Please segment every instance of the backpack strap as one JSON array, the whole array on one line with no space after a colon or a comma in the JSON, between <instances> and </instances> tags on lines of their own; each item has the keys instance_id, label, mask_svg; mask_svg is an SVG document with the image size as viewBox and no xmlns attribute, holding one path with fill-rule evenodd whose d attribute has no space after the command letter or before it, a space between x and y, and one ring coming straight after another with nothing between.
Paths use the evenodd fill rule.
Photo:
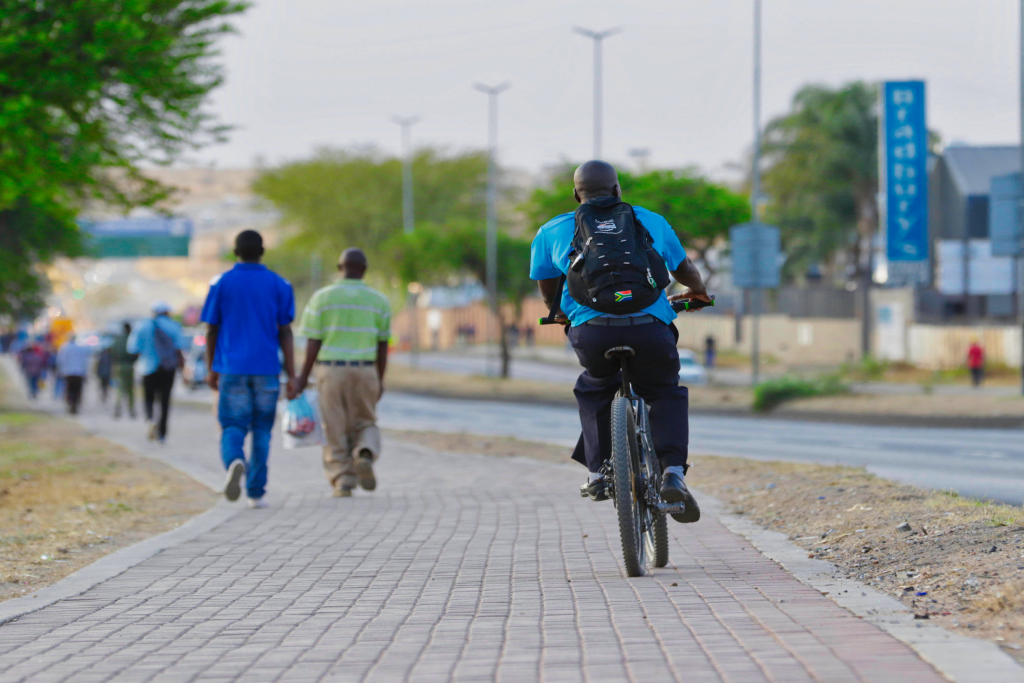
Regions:
<instances>
[{"instance_id":1,"label":"backpack strap","mask_svg":"<svg viewBox=\"0 0 1024 683\"><path fill-rule=\"evenodd\" d=\"M560 307L564 285L566 280L566 275L563 273L560 277L558 283L557 291L548 314L546 317L540 318L538 322L543 325L546 324L556 324L555 316Z\"/></svg>"}]
</instances>

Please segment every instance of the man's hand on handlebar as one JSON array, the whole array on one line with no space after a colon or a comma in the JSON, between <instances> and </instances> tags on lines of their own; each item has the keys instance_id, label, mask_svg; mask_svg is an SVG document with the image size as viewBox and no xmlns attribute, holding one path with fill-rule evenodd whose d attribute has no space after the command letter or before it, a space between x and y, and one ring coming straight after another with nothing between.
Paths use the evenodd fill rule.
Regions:
<instances>
[{"instance_id":1,"label":"man's hand on handlebar","mask_svg":"<svg viewBox=\"0 0 1024 683\"><path fill-rule=\"evenodd\" d=\"M699 300L708 303L712 303L712 298L708 293L704 287L697 288L695 287L689 287L685 292L674 294L667 297L670 303L675 301L684 300ZM686 312L691 313L698 312L699 308L687 310Z\"/></svg>"}]
</instances>

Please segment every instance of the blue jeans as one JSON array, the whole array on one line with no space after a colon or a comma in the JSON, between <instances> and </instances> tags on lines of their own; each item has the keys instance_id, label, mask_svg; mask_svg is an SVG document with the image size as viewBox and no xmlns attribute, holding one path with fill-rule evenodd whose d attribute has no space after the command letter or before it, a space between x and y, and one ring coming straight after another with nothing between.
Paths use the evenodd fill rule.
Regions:
<instances>
[{"instance_id":1,"label":"blue jeans","mask_svg":"<svg viewBox=\"0 0 1024 683\"><path fill-rule=\"evenodd\" d=\"M276 406L280 389L279 378L275 376L249 375L225 375L220 376L220 392L218 410L218 418L222 427L221 452L223 464L227 469L234 460L245 460L243 445L248 432L252 430L251 456L247 466L247 496L257 499L264 496L267 477L267 466L272 430L276 415Z\"/></svg>"}]
</instances>

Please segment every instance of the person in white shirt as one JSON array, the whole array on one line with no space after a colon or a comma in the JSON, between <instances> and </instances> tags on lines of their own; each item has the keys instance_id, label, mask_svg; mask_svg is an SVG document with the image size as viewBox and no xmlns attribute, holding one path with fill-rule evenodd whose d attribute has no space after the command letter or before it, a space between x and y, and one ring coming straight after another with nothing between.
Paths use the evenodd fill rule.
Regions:
<instances>
[{"instance_id":1,"label":"person in white shirt","mask_svg":"<svg viewBox=\"0 0 1024 683\"><path fill-rule=\"evenodd\" d=\"M73 336L59 350L57 356L57 373L65 382L65 397L69 414L77 414L81 401L83 387L88 371L90 352L86 347L77 343Z\"/></svg>"}]
</instances>

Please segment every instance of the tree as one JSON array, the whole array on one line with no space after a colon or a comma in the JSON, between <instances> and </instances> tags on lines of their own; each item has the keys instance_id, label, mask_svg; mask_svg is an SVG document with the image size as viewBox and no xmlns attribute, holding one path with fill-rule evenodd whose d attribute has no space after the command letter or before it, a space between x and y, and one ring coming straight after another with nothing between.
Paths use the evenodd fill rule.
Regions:
<instances>
[{"instance_id":1,"label":"tree","mask_svg":"<svg viewBox=\"0 0 1024 683\"><path fill-rule=\"evenodd\" d=\"M282 211L285 221L297 229L282 251L325 251L334 256L347 246L358 246L376 256L389 238L402 230L402 180L400 159L388 156L375 149L341 150L324 148L310 159L291 163L263 172L254 183L254 190ZM438 150L423 148L416 152L413 162L415 213L417 222L440 224L450 221L472 220L484 216L487 158L486 153L475 152L447 155Z\"/></svg>"},{"instance_id":2,"label":"tree","mask_svg":"<svg viewBox=\"0 0 1024 683\"><path fill-rule=\"evenodd\" d=\"M866 286L870 277L867 266L867 250L878 225L877 91L874 86L861 82L855 82L837 89L816 85L805 86L795 95L791 112L767 123L764 142L765 161L764 186L770 199L768 220L779 225L787 258L786 275L791 278L817 263L835 263L836 254L843 254L841 261L854 266L856 277Z\"/></svg>"},{"instance_id":3,"label":"tree","mask_svg":"<svg viewBox=\"0 0 1024 683\"><path fill-rule=\"evenodd\" d=\"M121 208L154 204L167 195L167 189L142 175L140 164L169 162L185 150L222 137L224 131L202 107L211 91L221 83L221 70L212 62L217 38L231 30L226 18L242 12L249 3L226 0L67 0L60 2L25 2L21 0L0 0L0 245L4 254L0 263L0 315L29 314L38 309L45 287L37 266L60 254L77 255L81 245L74 219L87 202L97 201Z\"/></svg>"},{"instance_id":4,"label":"tree","mask_svg":"<svg viewBox=\"0 0 1024 683\"><path fill-rule=\"evenodd\" d=\"M445 224L418 224L413 234L396 233L387 243L386 251L404 285L414 282L436 285L446 284L459 275L470 275L482 283L486 282L486 255L485 232L482 221L456 221ZM511 356L508 338L508 324L502 309L502 304L512 304L515 320L520 318L524 299L535 291L535 284L529 277L531 240L498 232L497 306L492 311L499 324L502 361L501 376L506 379L509 375Z\"/></svg>"},{"instance_id":5,"label":"tree","mask_svg":"<svg viewBox=\"0 0 1024 683\"><path fill-rule=\"evenodd\" d=\"M730 226L748 221L750 215L748 201L744 196L685 171L658 170L638 175L622 172L619 176L624 200L662 215L675 230L688 254L710 274L714 272L707 258L708 250L727 237ZM524 210L537 227L556 215L573 211L578 206L573 198L572 166L565 166L553 179L549 187L536 189Z\"/></svg>"}]
</instances>

